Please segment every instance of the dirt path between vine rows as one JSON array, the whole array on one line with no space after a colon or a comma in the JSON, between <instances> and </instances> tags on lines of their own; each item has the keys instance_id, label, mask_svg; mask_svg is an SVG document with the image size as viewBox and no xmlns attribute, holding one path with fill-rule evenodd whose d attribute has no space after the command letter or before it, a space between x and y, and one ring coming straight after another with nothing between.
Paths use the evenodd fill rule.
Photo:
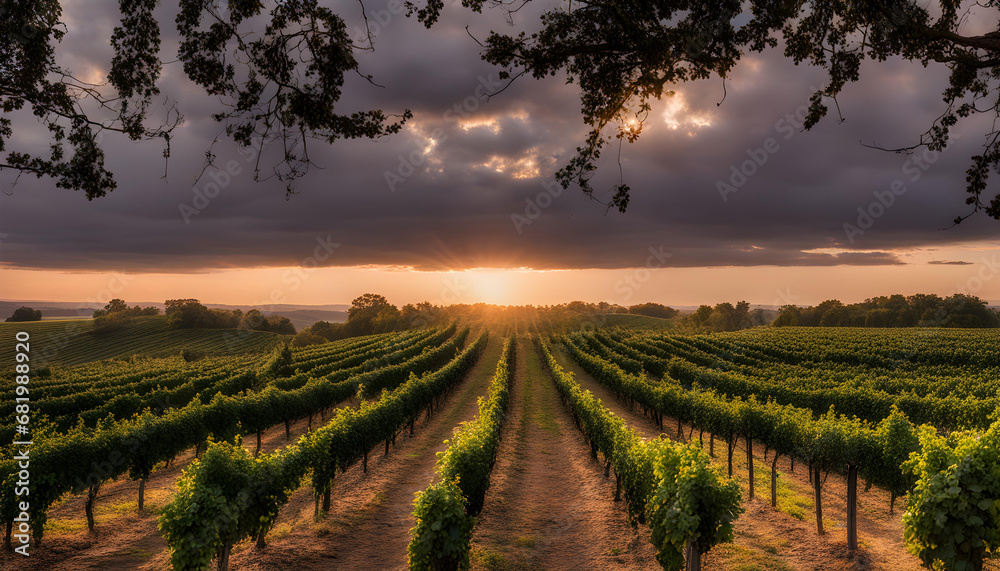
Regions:
<instances>
[{"instance_id":1,"label":"dirt path between vine rows","mask_svg":"<svg viewBox=\"0 0 1000 571\"><path fill-rule=\"evenodd\" d=\"M734 452L734 474L743 488L745 512L737 519L734 544L717 546L703 558L703 568L724 570L750 568L782 570L825 571L857 570L914 571L922 569L918 559L905 551L901 518L903 501L898 499L895 513L889 516L888 493L874 487L866 493L859 482L858 515L859 554L851 556L846 543L846 478L831 473L822 488L825 536L817 535L812 489L805 464L798 462L792 474L788 457L779 458L779 511L770 506L770 463L773 453L764 461L764 447L758 443L754 447L755 500L747 500L749 489L744 439L740 441ZM639 410L631 410L573 361L561 346L555 346L554 354L567 371L571 371L583 387L593 392L611 411L625 419L631 428L646 437L659 435L660 429ZM664 417L664 433L672 439L686 441L691 432L691 425L682 425L682 436L678 438L676 420ZM716 463L726 470L727 466L725 440L715 439ZM703 442L706 452L709 447L709 435L705 433ZM697 443L699 434L695 429L693 439Z\"/></svg>"},{"instance_id":2,"label":"dirt path between vine rows","mask_svg":"<svg viewBox=\"0 0 1000 571\"><path fill-rule=\"evenodd\" d=\"M459 423L473 419L478 413L477 398L486 394L501 353L503 338L494 333L477 364L445 399L428 420L425 415L418 421L413 437L403 432L386 457L381 445L370 452L366 474L359 461L333 481L331 510L323 519L314 519L314 495L307 482L295 492L283 509L268 538L268 545L263 552L255 551L247 541L234 548L230 569L236 571L295 570L392 570L407 569L407 550L410 529L414 523L412 516L414 494L426 488L435 478L436 453L445 449L444 443Z\"/></svg>"},{"instance_id":3,"label":"dirt path between vine rows","mask_svg":"<svg viewBox=\"0 0 1000 571\"><path fill-rule=\"evenodd\" d=\"M508 418L504 427L500 451L493 471L485 505L474 533L472 556L473 569L578 569L582 570L631 569L658 569L654 551L643 531L633 530L628 524L623 502L614 503L615 480L604 478L603 467L590 457L588 445L561 403L551 378L542 368L539 356L529 342L521 340Z\"/></svg>"}]
</instances>

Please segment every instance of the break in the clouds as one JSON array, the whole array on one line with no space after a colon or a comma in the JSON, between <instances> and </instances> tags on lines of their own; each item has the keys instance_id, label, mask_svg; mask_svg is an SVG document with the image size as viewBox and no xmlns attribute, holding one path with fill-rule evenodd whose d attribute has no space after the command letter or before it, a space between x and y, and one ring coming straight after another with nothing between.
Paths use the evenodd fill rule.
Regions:
<instances>
[{"instance_id":1,"label":"break in the clouds","mask_svg":"<svg viewBox=\"0 0 1000 571\"><path fill-rule=\"evenodd\" d=\"M964 172L987 127L966 125L950 148L939 154L898 155L865 148L859 141L893 147L912 144L941 111L940 93L947 82L946 69L896 61L862 66L862 82L848 87L838 102L845 121L831 115L809 133L800 129L808 97L825 79L821 70L793 65L776 50L748 56L724 86L717 80L681 85L674 96L654 105L638 143L618 149L616 141L607 151L594 182L602 190L622 180L633 188L628 214L611 211L574 188L563 190L552 183L552 174L570 158L585 136L576 86L557 76L538 81L523 77L497 96L486 97L506 85L479 56L480 48L470 36L510 29L496 11L475 15L456 3L431 31L381 5L365 3L373 22L375 50L358 54L362 69L384 88L351 76L339 112L378 107L395 114L411 108L415 115L401 134L380 140L311 144L310 155L316 165L287 200L284 184L275 180L252 181L256 162L225 139L215 143L216 166L197 179L219 127L209 117L220 105L186 80L177 62L165 66L163 92L178 101L187 122L175 136L169 165L165 165L158 142L133 143L109 136L103 142L120 188L93 203L48 181L1 176L7 195L0 197L0 262L10 267L136 271L199 271L209 268L301 265L320 241L341 244L323 265L382 265L421 268L518 267L544 269L633 267L645 265L650 248L666 253L662 266L806 266L903 264L901 251L992 239L1000 226L980 216L947 230L956 215L964 214ZM68 33L59 51L69 67L93 79L104 76L111 52L106 43L116 19L113 4L66 3ZM166 32L165 49L175 50L170 2L157 7ZM17 142L47 144L21 122ZM266 179L278 153L265 148L260 176ZM360 11L347 14L347 27L361 29ZM533 14L516 14L516 23L533 25L540 3Z\"/></svg>"}]
</instances>

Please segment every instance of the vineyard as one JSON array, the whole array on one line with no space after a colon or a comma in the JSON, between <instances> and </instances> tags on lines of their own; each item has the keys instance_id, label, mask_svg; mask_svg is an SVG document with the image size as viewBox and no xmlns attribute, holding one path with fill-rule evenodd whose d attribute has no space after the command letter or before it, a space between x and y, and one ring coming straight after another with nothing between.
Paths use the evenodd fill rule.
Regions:
<instances>
[{"instance_id":1,"label":"vineyard","mask_svg":"<svg viewBox=\"0 0 1000 571\"><path fill-rule=\"evenodd\" d=\"M38 360L50 365L68 366L112 358L120 359L135 356L162 357L178 354L183 348L195 348L203 355L224 356L266 352L283 342L283 336L267 332L208 329L167 329L165 316L139 317L135 322L119 330L103 333L92 333L92 319L58 320L22 323L0 323L0 336L12 339L16 331L27 331L38 344ZM0 346L0 362L11 362L14 356L14 344Z\"/></svg>"},{"instance_id":2,"label":"vineyard","mask_svg":"<svg viewBox=\"0 0 1000 571\"><path fill-rule=\"evenodd\" d=\"M7 377L2 396L11 404L27 385L31 398L30 505L24 508L18 447L6 444L0 457L0 511L4 526L3 569L115 569L775 569L1000 570L1000 336L993 330L769 328L708 335L681 334L631 316L596 327L571 327L542 318L453 322L445 326L367 336L293 349L282 336L256 332L235 345L218 331L168 332L155 319L137 322L112 357L76 365L97 341L76 330L42 375ZM17 440L18 409L3 409L3 443ZM59 322L35 323L31 342L41 348ZM31 558L9 552L30 538ZM199 350L199 359L182 359L180 349Z\"/></svg>"}]
</instances>

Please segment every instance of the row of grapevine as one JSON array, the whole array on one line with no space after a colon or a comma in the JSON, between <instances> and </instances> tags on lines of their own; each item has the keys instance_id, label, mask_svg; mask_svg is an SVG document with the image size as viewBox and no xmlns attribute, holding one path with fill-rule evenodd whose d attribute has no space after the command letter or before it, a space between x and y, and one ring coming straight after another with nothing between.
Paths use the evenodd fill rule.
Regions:
<instances>
[{"instance_id":1,"label":"row of grapevine","mask_svg":"<svg viewBox=\"0 0 1000 571\"><path fill-rule=\"evenodd\" d=\"M613 361L623 369L632 374L639 375L644 374L644 367L643 363L618 351L612 349L591 335L573 334L568 337L576 343L586 348L591 352L607 360Z\"/></svg>"},{"instance_id":2,"label":"row of grapevine","mask_svg":"<svg viewBox=\"0 0 1000 571\"><path fill-rule=\"evenodd\" d=\"M886 380L881 377L868 383L848 382L820 382L815 379L820 370L809 370L796 377L782 376L773 369L757 370L748 367L734 365L728 370L720 369L715 357L695 349L680 352L674 344L671 351L666 350L663 343L655 339L634 337L623 344L648 357L663 359L666 364L665 374L689 387L696 384L701 388L712 388L730 396L772 398L781 403L810 409L817 414L823 414L832 407L841 413L853 415L871 422L878 422L890 415L894 407L904 411L914 422L933 424L938 427L971 428L988 428L990 414L1000 405L999 386L990 397L960 396L921 396L911 391L893 394L882 390ZM625 352L617 351L607 354L597 353L628 371L635 357L627 361L616 354ZM606 338L596 335L587 347L591 349L595 343L605 343ZM673 342L680 345L682 338L676 337Z\"/></svg>"},{"instance_id":3,"label":"row of grapevine","mask_svg":"<svg viewBox=\"0 0 1000 571\"><path fill-rule=\"evenodd\" d=\"M170 409L157 416L148 410L119 421L110 417L97 423L96 428L76 427L65 433L57 433L37 428L33 436L32 464L45 478L33 480L31 510L35 542L40 543L49 506L65 493L88 493L87 511L89 527L93 527L92 511L95 498L102 483L127 473L131 479L140 481L140 506L142 502L142 485L159 463L169 461L182 451L203 444L209 437L228 441L238 434L258 433L275 424L313 415L354 395L362 383L379 384L383 374L395 381L401 367L423 372L440 362L441 356L454 354L464 337L456 336L438 351L426 351L399 365L392 365L334 383L323 378L311 379L298 389L283 392L272 385L259 392L246 391L232 396L217 393L207 404L196 398L183 407ZM9 526L16 515L14 491L17 469L10 453L0 464L0 517ZM242 375L248 378L256 377L251 370Z\"/></svg>"},{"instance_id":4,"label":"row of grapevine","mask_svg":"<svg viewBox=\"0 0 1000 571\"><path fill-rule=\"evenodd\" d=\"M735 398L726 406L725 399L711 391L692 390L682 397L675 386L664 384L666 394L650 395L643 387L643 380L585 353L570 340L566 345L575 359L623 398L644 405L650 414L674 416L730 439L744 435L750 455L754 438L781 453L803 457L813 463L812 481L817 493L817 523L821 530L820 469L844 470L848 478L848 502L857 502L856 478L860 469L868 479L889 489L891 503L897 495L907 493L907 510L903 517L906 547L930 568L982 570L984 558L1000 549L1000 422L995 402L979 403L976 421L958 419L958 425L989 425L985 433L970 431L939 435L939 429L928 425L917 428L891 403L884 405L889 412L875 425L827 413L815 420L808 411L774 403L760 404L752 391L745 392L746 400ZM736 375L719 371L705 371L683 361L684 374L678 374L678 360L673 360L669 372L690 381ZM885 393L867 388L868 403L861 385L853 387L858 409L878 406ZM848 542L857 545L856 521L849 521ZM913 403L926 407L938 398L912 396ZM856 507L848 505L848 519L856 518ZM952 403L952 409L937 414L951 414L960 409ZM973 398L959 399L969 406ZM772 463L772 479L777 456Z\"/></svg>"},{"instance_id":5,"label":"row of grapevine","mask_svg":"<svg viewBox=\"0 0 1000 571\"><path fill-rule=\"evenodd\" d=\"M855 497L858 471L869 481L885 487L895 496L905 493L913 483L911 478L902 477L901 465L917 447L917 430L902 413L896 411L876 426L857 420L835 415L832 411L818 419L808 410L772 402L760 403L753 395L748 399L729 399L711 390L686 390L677 385L649 382L644 378L628 374L616 365L598 357L587 354L569 339L562 339L572 358L599 382L631 404L637 404L661 424L663 417L672 417L709 432L713 439L717 434L729 443L729 468L732 472L732 454L737 437L746 438L751 499L754 491L752 453L754 441L761 442L776 453L772 466L772 505L776 504L775 489L777 454L806 459L811 467L815 491L817 531L823 534L821 487L821 471L847 471L849 498ZM848 519L849 542L857 521ZM857 548L856 537L850 547Z\"/></svg>"},{"instance_id":6,"label":"row of grapevine","mask_svg":"<svg viewBox=\"0 0 1000 571\"><path fill-rule=\"evenodd\" d=\"M633 348L626 344L618 341L611 335L605 332L597 331L594 335L595 342L607 346L610 350L636 361L640 362L644 371L649 374L658 378L663 376L666 371L667 360L659 357L648 354Z\"/></svg>"},{"instance_id":7,"label":"row of grapevine","mask_svg":"<svg viewBox=\"0 0 1000 571\"><path fill-rule=\"evenodd\" d=\"M476 516L482 509L500 442L500 432L507 412L515 353L516 338L506 339L495 373L490 382L487 399L479 399L479 413L476 419L462 424L455 432L445 451L438 454L436 471L441 481L418 493L413 514L416 521L408 549L410 569L423 571L464 568L468 566L469 549Z\"/></svg>"},{"instance_id":8,"label":"row of grapevine","mask_svg":"<svg viewBox=\"0 0 1000 571\"><path fill-rule=\"evenodd\" d=\"M434 347L440 344L454 335L458 324L453 322L450 326L442 330L431 330L430 334L415 336L415 342L387 345L384 349L376 348L370 352L337 364L336 367L326 366L320 367L310 372L311 376L318 377L322 376L331 381L336 382L355 375L391 364L400 362L420 353L427 348Z\"/></svg>"},{"instance_id":9,"label":"row of grapevine","mask_svg":"<svg viewBox=\"0 0 1000 571\"><path fill-rule=\"evenodd\" d=\"M1000 366L1000 332L996 329L904 328L889 329L873 328L791 328L761 328L742 332L717 334L719 338L736 345L753 348L776 356L787 362L801 362L863 364L878 366L971 365L981 368Z\"/></svg>"},{"instance_id":10,"label":"row of grapevine","mask_svg":"<svg viewBox=\"0 0 1000 571\"><path fill-rule=\"evenodd\" d=\"M337 341L311 345L296 349L293 363L293 367L306 371L314 366L328 362L331 356L338 360L379 343L386 343L404 339L422 333L417 331L403 331L348 338Z\"/></svg>"},{"instance_id":11,"label":"row of grapevine","mask_svg":"<svg viewBox=\"0 0 1000 571\"><path fill-rule=\"evenodd\" d=\"M249 357L216 357L188 363L179 358L163 359L153 359L147 358L126 362L115 361L97 362L58 371L48 377L36 376L32 381L32 400L35 404L72 396L82 392L97 392L102 390L129 389L141 392L176 383L190 377L225 374L244 370L260 360L260 354ZM4 397L14 398L13 390L3 392ZM68 405L64 410L71 410Z\"/></svg>"},{"instance_id":12,"label":"row of grapevine","mask_svg":"<svg viewBox=\"0 0 1000 571\"><path fill-rule=\"evenodd\" d=\"M731 542L733 538L733 523L742 511L740 487L734 480L725 478L712 467L710 457L699 448L661 439L645 441L627 426L623 420L612 413L591 393L582 389L571 374L566 373L556 360L546 342L542 340L539 344L543 359L553 378L561 398L579 427L591 442L592 454L596 459L598 451L603 455L609 467L613 467L619 492L624 491L630 519L640 522L649 521L658 560L665 570L680 570L687 556L691 568L698 568L700 557L718 543Z\"/></svg>"},{"instance_id":13,"label":"row of grapevine","mask_svg":"<svg viewBox=\"0 0 1000 571\"><path fill-rule=\"evenodd\" d=\"M704 388L711 388L731 396L772 398L778 402L809 409L819 414L832 408L874 423L886 418L894 408L904 411L914 422L932 424L941 428L988 428L990 415L1000 406L1000 397L985 398L949 396L945 397L921 396L912 393L892 394L874 388L845 385L826 389L804 389L800 383L786 383L749 377L735 372L719 371L697 367L680 360L672 360L666 374L688 386L695 384Z\"/></svg>"},{"instance_id":14,"label":"row of grapevine","mask_svg":"<svg viewBox=\"0 0 1000 571\"><path fill-rule=\"evenodd\" d=\"M488 340L485 330L473 343L441 369L420 377L414 374L403 385L392 391L384 391L378 401L363 401L359 408L340 408L326 425L301 437L298 443L253 460L244 447L225 443L211 443L211 462L196 461L186 468L177 493L160 518L160 528L170 546L172 566L178 571L199 570L209 566L214 556L220 559L219 569L225 570L232 545L245 538L255 538L261 543L281 508L306 474L310 474L317 503L324 494L324 509L329 509L329 490L333 477L364 456L381 441L393 441L399 430L411 423L447 391L459 382L480 356Z\"/></svg>"},{"instance_id":15,"label":"row of grapevine","mask_svg":"<svg viewBox=\"0 0 1000 571\"><path fill-rule=\"evenodd\" d=\"M174 382L159 384L148 390L136 390L132 387L125 387L121 390L109 389L98 391L81 391L69 396L32 403L33 412L36 417L36 425L51 424L50 430L59 434L76 427L94 428L99 421L112 416L116 418L128 418L148 408L162 410L185 405L197 397L203 402L209 402L216 394L233 395L253 388L257 378L253 371L235 372L229 370L207 375L188 377L178 376ZM14 423L12 417L0 431L0 437L7 441L12 440Z\"/></svg>"},{"instance_id":16,"label":"row of grapevine","mask_svg":"<svg viewBox=\"0 0 1000 571\"><path fill-rule=\"evenodd\" d=\"M206 404L217 394L231 395L260 388L263 383L257 381L271 379L274 386L282 390L300 389L313 377L303 373L291 378L272 379L277 371L266 372L268 365L289 366L287 357L275 361L283 352L280 346L275 351L276 356L267 361L255 376L243 362L238 374L232 366L212 368L210 373L200 374L188 368L180 370L175 369L168 375L158 375L100 389L79 390L67 396L31 401L36 423L52 422L54 431L63 432L83 422L83 426L94 428L97 422L112 415L116 418L128 418L147 408L161 411L184 406L196 397ZM325 368L338 374L330 382L338 382L364 373L363 382L370 378L386 379L387 384L402 382L398 374L393 378L384 368L391 364L397 364L433 347L454 334L455 329L453 325L441 331L431 330L424 334L405 338L411 346L400 348L398 344L389 345L393 352L387 355L380 352L379 346L365 347L359 355L349 350L350 356L335 359ZM467 330L446 347L435 347L437 360L425 359L428 367L440 362L440 356L461 345ZM6 441L13 440L14 423L10 417L6 427L0 429L0 436ZM359 359L368 361L363 367L356 366ZM342 371L335 370L340 366L349 367Z\"/></svg>"},{"instance_id":17,"label":"row of grapevine","mask_svg":"<svg viewBox=\"0 0 1000 571\"><path fill-rule=\"evenodd\" d=\"M425 331L396 335L388 335L344 353L338 354L336 360L331 360L329 356L317 357L315 362L305 363L293 363L293 368L298 372L304 372L313 377L321 377L337 371L349 370L380 356L387 356L397 351L416 346L422 347L437 344L454 334L456 325L454 324L443 330L430 329Z\"/></svg>"}]
</instances>

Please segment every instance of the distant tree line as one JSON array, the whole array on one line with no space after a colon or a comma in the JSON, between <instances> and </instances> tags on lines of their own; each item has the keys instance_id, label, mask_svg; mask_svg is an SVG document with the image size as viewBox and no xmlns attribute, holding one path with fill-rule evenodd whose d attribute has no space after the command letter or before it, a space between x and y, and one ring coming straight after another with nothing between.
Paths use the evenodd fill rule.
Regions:
<instances>
[{"instance_id":1,"label":"distant tree line","mask_svg":"<svg viewBox=\"0 0 1000 571\"><path fill-rule=\"evenodd\" d=\"M109 301L103 309L94 310L92 329L95 333L105 333L121 329L132 323L135 317L159 315L159 309L151 306L142 309L138 304L130 308L124 300L116 298Z\"/></svg>"},{"instance_id":2,"label":"distant tree line","mask_svg":"<svg viewBox=\"0 0 1000 571\"><path fill-rule=\"evenodd\" d=\"M398 308L380 294L366 293L352 301L347 321L343 323L317 322L301 331L293 341L296 346L310 345L352 337L415 328L443 325L455 319L473 320L489 315L496 316L497 310L501 313L520 310L543 311L558 321L566 317L577 319L581 316L591 317L610 313L643 315L666 319L676 318L681 314L678 310L656 303L646 303L627 307L606 302L592 303L577 301L551 306L498 306L482 303L470 304L434 305L427 301Z\"/></svg>"},{"instance_id":3,"label":"distant tree line","mask_svg":"<svg viewBox=\"0 0 1000 571\"><path fill-rule=\"evenodd\" d=\"M245 313L241 310L211 309L203 305L196 299L174 299L165 301L168 328L177 328L239 329L261 331L290 335L294 335L297 331L289 318L276 315L265 316L258 309L251 309Z\"/></svg>"},{"instance_id":4,"label":"distant tree line","mask_svg":"<svg viewBox=\"0 0 1000 571\"><path fill-rule=\"evenodd\" d=\"M657 303L650 302L642 304L630 306L626 309L628 314L642 315L665 319L670 319L680 315L680 311L676 309Z\"/></svg>"},{"instance_id":5,"label":"distant tree line","mask_svg":"<svg viewBox=\"0 0 1000 571\"><path fill-rule=\"evenodd\" d=\"M680 311L676 309L657 303L653 302L629 306L624 306L607 302L591 303L579 301L573 301L569 303L545 307L551 310L561 310L578 313L603 314L628 314L641 315L665 319L670 319L680 315Z\"/></svg>"},{"instance_id":6,"label":"distant tree line","mask_svg":"<svg viewBox=\"0 0 1000 571\"><path fill-rule=\"evenodd\" d=\"M947 327L970 328L1000 327L1000 313L987 307L987 302L973 295L957 294L944 298L931 294L917 294L909 296L897 294L868 299L861 303L845 304L836 299L824 301L814 307L800 307L793 305L781 306L773 326L828 326L881 327Z\"/></svg>"},{"instance_id":7,"label":"distant tree line","mask_svg":"<svg viewBox=\"0 0 1000 571\"><path fill-rule=\"evenodd\" d=\"M696 311L684 318L684 324L699 330L716 331L733 331L767 324L769 320L768 312L760 308L751 310L749 302L739 301L734 305L728 302L721 303L714 306L704 305L699 306Z\"/></svg>"},{"instance_id":8,"label":"distant tree line","mask_svg":"<svg viewBox=\"0 0 1000 571\"><path fill-rule=\"evenodd\" d=\"M22 306L13 312L12 316L6 319L5 322L15 322L38 321L42 319L42 314L40 310L35 310L32 308L26 306Z\"/></svg>"}]
</instances>

